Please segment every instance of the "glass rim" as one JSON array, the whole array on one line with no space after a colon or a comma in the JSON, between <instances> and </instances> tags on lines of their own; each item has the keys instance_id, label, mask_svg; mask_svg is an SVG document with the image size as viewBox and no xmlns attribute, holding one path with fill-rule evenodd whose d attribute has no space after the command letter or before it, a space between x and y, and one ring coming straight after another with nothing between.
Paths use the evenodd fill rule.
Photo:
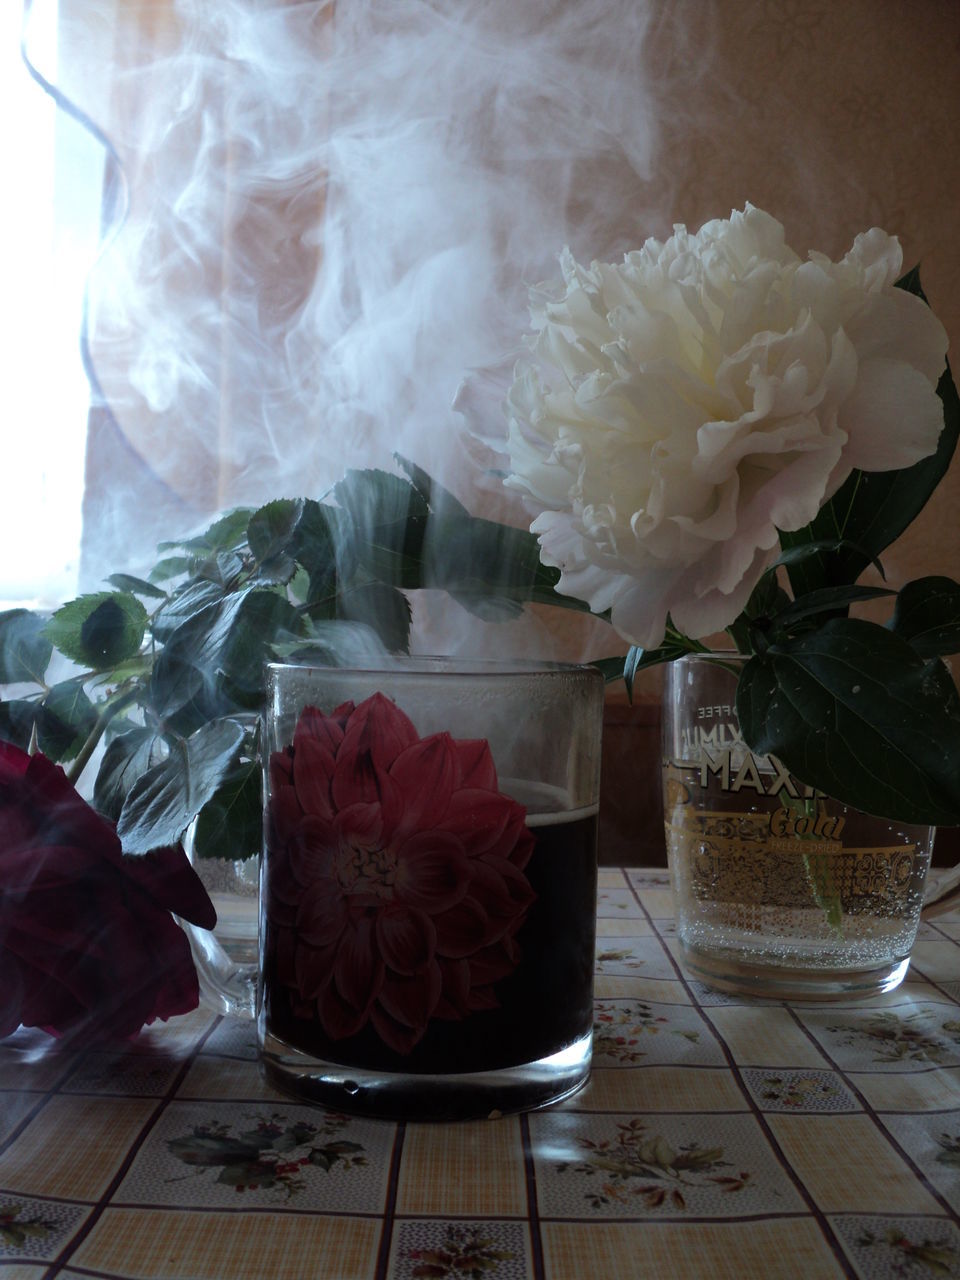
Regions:
<instances>
[{"instance_id":1,"label":"glass rim","mask_svg":"<svg viewBox=\"0 0 960 1280\"><path fill-rule=\"evenodd\" d=\"M673 665L679 663L687 663L699 660L718 662L745 662L755 655L745 654L738 650L732 649L716 649L685 653L671 660L667 665Z\"/></svg>"},{"instance_id":2,"label":"glass rim","mask_svg":"<svg viewBox=\"0 0 960 1280\"><path fill-rule=\"evenodd\" d=\"M444 674L466 679L477 679L510 677L521 679L533 676L553 676L584 677L604 682L603 673L590 663L574 663L523 658L499 659L472 658L449 655L418 655L401 655L379 665L360 665L348 664L337 666L311 662L277 661L264 663L264 668L269 678L283 671L332 675L402 678Z\"/></svg>"}]
</instances>

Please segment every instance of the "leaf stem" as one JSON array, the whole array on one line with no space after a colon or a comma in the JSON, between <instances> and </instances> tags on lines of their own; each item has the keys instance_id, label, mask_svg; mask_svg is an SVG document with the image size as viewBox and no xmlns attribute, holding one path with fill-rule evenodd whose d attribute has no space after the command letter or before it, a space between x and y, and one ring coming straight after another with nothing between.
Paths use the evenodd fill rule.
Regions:
<instances>
[{"instance_id":1,"label":"leaf stem","mask_svg":"<svg viewBox=\"0 0 960 1280\"><path fill-rule=\"evenodd\" d=\"M123 709L136 699L137 689L131 689L125 694L110 702L99 715L94 726L74 760L65 774L70 783L76 785L111 720Z\"/></svg>"}]
</instances>

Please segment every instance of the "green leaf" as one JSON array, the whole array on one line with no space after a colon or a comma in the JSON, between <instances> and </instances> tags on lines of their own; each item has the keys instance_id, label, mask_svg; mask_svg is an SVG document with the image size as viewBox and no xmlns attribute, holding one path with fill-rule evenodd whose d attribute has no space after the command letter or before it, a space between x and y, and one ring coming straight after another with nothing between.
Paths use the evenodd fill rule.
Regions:
<instances>
[{"instance_id":1,"label":"green leaf","mask_svg":"<svg viewBox=\"0 0 960 1280\"><path fill-rule=\"evenodd\" d=\"M771 619L771 631L775 634L785 634L800 621L824 613L833 613L846 610L851 604L881 597L896 596L896 592L890 589L852 585L848 586L828 587L813 591L789 603Z\"/></svg>"},{"instance_id":2,"label":"green leaf","mask_svg":"<svg viewBox=\"0 0 960 1280\"><path fill-rule=\"evenodd\" d=\"M423 541L430 511L421 494L404 478L376 469L361 470L349 470L333 490L336 500L349 519L349 525L341 529L345 543L344 552L356 560L358 566L379 582L405 588L421 587L421 565Z\"/></svg>"},{"instance_id":3,"label":"green leaf","mask_svg":"<svg viewBox=\"0 0 960 1280\"><path fill-rule=\"evenodd\" d=\"M163 604L156 609L150 620L150 628L154 637L163 642L168 641L175 631L210 606L223 600L227 594L220 583L204 579L189 581L182 586Z\"/></svg>"},{"instance_id":4,"label":"green leaf","mask_svg":"<svg viewBox=\"0 0 960 1280\"><path fill-rule=\"evenodd\" d=\"M0 613L0 684L34 683L41 685L52 654L52 645L46 634L47 620L39 614L23 609L14 609Z\"/></svg>"},{"instance_id":5,"label":"green leaf","mask_svg":"<svg viewBox=\"0 0 960 1280\"><path fill-rule=\"evenodd\" d=\"M603 676L606 683L612 683L624 678L625 658L620 655L594 660L588 664L598 669Z\"/></svg>"},{"instance_id":6,"label":"green leaf","mask_svg":"<svg viewBox=\"0 0 960 1280\"><path fill-rule=\"evenodd\" d=\"M477 517L439 514L430 520L423 548L422 586L445 590L465 608L481 617L515 616L517 604L529 602L543 603L589 612L589 606L583 602L557 593L555 587L560 571L542 563L537 538L528 531Z\"/></svg>"},{"instance_id":7,"label":"green leaf","mask_svg":"<svg viewBox=\"0 0 960 1280\"><path fill-rule=\"evenodd\" d=\"M231 773L200 812L194 832L194 851L200 859L213 858L236 860L246 859L259 853L261 844L262 822L262 786L260 766L256 763L247 763Z\"/></svg>"},{"instance_id":8,"label":"green leaf","mask_svg":"<svg viewBox=\"0 0 960 1280\"><path fill-rule=\"evenodd\" d=\"M346 518L332 508L323 506L312 498L304 501L291 551L297 561L308 573L312 582L326 579L332 582L336 572L336 548L340 538L340 526Z\"/></svg>"},{"instance_id":9,"label":"green leaf","mask_svg":"<svg viewBox=\"0 0 960 1280\"><path fill-rule=\"evenodd\" d=\"M773 755L806 784L863 811L907 822L960 824L960 699L947 671L940 662L925 662L903 638L875 623L845 618L829 620L817 632L773 645L747 662L737 688L737 708L742 734L753 753Z\"/></svg>"},{"instance_id":10,"label":"green leaf","mask_svg":"<svg viewBox=\"0 0 960 1280\"><path fill-rule=\"evenodd\" d=\"M149 581L154 582L166 581L192 571L193 566L195 562L193 557L178 555L163 558L154 565L149 574Z\"/></svg>"},{"instance_id":11,"label":"green leaf","mask_svg":"<svg viewBox=\"0 0 960 1280\"><path fill-rule=\"evenodd\" d=\"M168 758L141 776L127 795L116 828L126 854L139 854L178 842L192 819L209 801L237 761L238 752L244 737L244 728L231 718L206 723L186 740L175 740Z\"/></svg>"},{"instance_id":12,"label":"green leaf","mask_svg":"<svg viewBox=\"0 0 960 1280\"><path fill-rule=\"evenodd\" d=\"M115 573L108 576L106 580L121 591L152 598L163 598L167 595L162 589L142 579L126 573Z\"/></svg>"},{"instance_id":13,"label":"green leaf","mask_svg":"<svg viewBox=\"0 0 960 1280\"><path fill-rule=\"evenodd\" d=\"M365 624L375 631L389 652L408 652L411 620L411 608L405 595L397 588L381 584L373 584L346 590L338 599L338 609L341 619Z\"/></svg>"},{"instance_id":14,"label":"green leaf","mask_svg":"<svg viewBox=\"0 0 960 1280\"><path fill-rule=\"evenodd\" d=\"M376 666L389 654L376 631L364 623L335 619L317 621L305 616L303 638L286 641L274 641L270 655L272 660L323 666L345 666L370 662Z\"/></svg>"},{"instance_id":15,"label":"green leaf","mask_svg":"<svg viewBox=\"0 0 960 1280\"><path fill-rule=\"evenodd\" d=\"M299 499L278 499L263 506L250 518L247 534L249 545L262 574L277 582L288 581L296 569L296 562L292 554L298 526L304 509L304 501Z\"/></svg>"},{"instance_id":16,"label":"green leaf","mask_svg":"<svg viewBox=\"0 0 960 1280\"><path fill-rule=\"evenodd\" d=\"M215 553L219 551L237 548L245 542L247 526L254 508L235 508L218 517L202 534L181 539L162 542L158 544L158 550L169 550L183 548L201 555ZM187 567L195 563L196 556L186 558Z\"/></svg>"},{"instance_id":17,"label":"green leaf","mask_svg":"<svg viewBox=\"0 0 960 1280\"><path fill-rule=\"evenodd\" d=\"M93 804L98 811L115 822L119 817L126 797L138 779L154 765L156 753L166 749L161 738L150 728L137 726L111 740L105 751L94 786Z\"/></svg>"},{"instance_id":18,"label":"green leaf","mask_svg":"<svg viewBox=\"0 0 960 1280\"><path fill-rule=\"evenodd\" d=\"M69 760L77 755L97 721L97 711L78 680L68 680L53 687L42 701L38 724L38 746L53 761Z\"/></svg>"},{"instance_id":19,"label":"green leaf","mask_svg":"<svg viewBox=\"0 0 960 1280\"><path fill-rule=\"evenodd\" d=\"M259 695L263 688L263 666L269 655L268 651L278 638L296 637L302 635L303 627L299 612L285 597L270 589L255 589L246 594L225 641L219 661L219 668L228 675L233 689Z\"/></svg>"},{"instance_id":20,"label":"green leaf","mask_svg":"<svg viewBox=\"0 0 960 1280\"><path fill-rule=\"evenodd\" d=\"M28 749L34 725L42 709L38 700L14 699L0 701L0 739L11 743L24 750Z\"/></svg>"},{"instance_id":21,"label":"green leaf","mask_svg":"<svg viewBox=\"0 0 960 1280\"><path fill-rule=\"evenodd\" d=\"M96 670L114 666L138 653L147 623L147 613L141 601L127 591L84 595L66 604L56 611L46 626L46 635L63 654L79 664Z\"/></svg>"},{"instance_id":22,"label":"green leaf","mask_svg":"<svg viewBox=\"0 0 960 1280\"><path fill-rule=\"evenodd\" d=\"M632 645L624 660L623 676L627 687L628 697L632 700L634 683L637 672L658 665L670 662L687 654L707 651L705 646L684 636L668 623L663 642L658 648L651 650Z\"/></svg>"},{"instance_id":23,"label":"green leaf","mask_svg":"<svg viewBox=\"0 0 960 1280\"><path fill-rule=\"evenodd\" d=\"M880 558L872 557L858 544L843 538L830 538L798 542L783 550L771 566L771 571L781 565L787 567L802 565L804 561L816 559L821 560L826 555L846 553L863 560L864 564L873 563L882 580L887 578ZM793 534L784 534L781 530L781 545L797 536Z\"/></svg>"},{"instance_id":24,"label":"green leaf","mask_svg":"<svg viewBox=\"0 0 960 1280\"><path fill-rule=\"evenodd\" d=\"M470 518L470 512L454 495L443 487L419 466L398 453L394 453L395 460L407 474L417 491L428 505L433 513L443 512L451 515Z\"/></svg>"},{"instance_id":25,"label":"green leaf","mask_svg":"<svg viewBox=\"0 0 960 1280\"><path fill-rule=\"evenodd\" d=\"M946 656L960 651L960 584L944 576L929 576L909 582L900 590L890 626L893 630L911 643L912 647L923 657Z\"/></svg>"}]
</instances>

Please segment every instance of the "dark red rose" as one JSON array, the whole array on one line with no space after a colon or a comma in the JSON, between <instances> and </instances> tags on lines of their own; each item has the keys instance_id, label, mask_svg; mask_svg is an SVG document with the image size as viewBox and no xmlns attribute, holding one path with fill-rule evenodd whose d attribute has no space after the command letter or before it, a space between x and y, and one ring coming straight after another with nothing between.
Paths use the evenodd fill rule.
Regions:
<instances>
[{"instance_id":1,"label":"dark red rose","mask_svg":"<svg viewBox=\"0 0 960 1280\"><path fill-rule=\"evenodd\" d=\"M407 1053L422 1037L431 1018L461 1020L474 1011L498 1007L495 984L512 973L521 958L516 936L536 896L523 872L534 846L522 806L500 792L493 759L486 741L456 741L446 732L421 739L408 717L383 695L376 694L358 706L348 702L328 716L310 706L301 713L291 746L271 756L267 892L268 943L279 982L289 990L295 1015L318 1020L330 1039L348 1038L370 1024L389 1047Z\"/></svg>"},{"instance_id":2,"label":"dark red rose","mask_svg":"<svg viewBox=\"0 0 960 1280\"><path fill-rule=\"evenodd\" d=\"M9 743L0 742L0 1038L26 1024L84 1043L132 1037L145 1023L190 1011L198 1005L198 983L187 939L170 912L208 929L216 922L215 909L180 847L162 849L141 857L124 856L114 826L95 812L77 793L61 769L39 753L30 756Z\"/></svg>"}]
</instances>

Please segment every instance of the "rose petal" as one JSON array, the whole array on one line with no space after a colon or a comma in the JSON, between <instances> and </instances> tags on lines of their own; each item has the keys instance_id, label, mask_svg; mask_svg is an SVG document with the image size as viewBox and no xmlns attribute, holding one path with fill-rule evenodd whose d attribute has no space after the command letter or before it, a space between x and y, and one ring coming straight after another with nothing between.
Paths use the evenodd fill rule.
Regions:
<instances>
[{"instance_id":1,"label":"rose petal","mask_svg":"<svg viewBox=\"0 0 960 1280\"><path fill-rule=\"evenodd\" d=\"M334 757L343 739L343 727L337 712L328 717L316 707L308 706L301 711L295 730L293 744L294 754L306 739L319 743Z\"/></svg>"},{"instance_id":2,"label":"rose petal","mask_svg":"<svg viewBox=\"0 0 960 1280\"><path fill-rule=\"evenodd\" d=\"M464 896L468 888L470 864L464 855L461 845L453 836L439 832L428 832L413 837L404 843L398 853L394 891L398 900L432 914L449 909Z\"/></svg>"},{"instance_id":3,"label":"rose petal","mask_svg":"<svg viewBox=\"0 0 960 1280\"><path fill-rule=\"evenodd\" d=\"M456 740L453 744L459 760L461 769L461 780L460 784L461 788L487 790L496 792L498 788L497 774L492 754L488 742L482 738L473 740Z\"/></svg>"},{"instance_id":4,"label":"rose petal","mask_svg":"<svg viewBox=\"0 0 960 1280\"><path fill-rule=\"evenodd\" d=\"M335 824L317 816L307 816L302 821L295 837L288 845L289 871L301 888L311 885L317 878L331 877L334 873L336 853L339 847L339 838ZM271 877L273 873L274 855L270 856L269 863Z\"/></svg>"},{"instance_id":5,"label":"rose petal","mask_svg":"<svg viewBox=\"0 0 960 1280\"><path fill-rule=\"evenodd\" d=\"M474 897L466 897L449 909L435 916L434 921L436 929L436 947L438 955L454 959L468 957L480 948L495 940L498 935L503 932L502 922L498 920L494 925L487 913Z\"/></svg>"},{"instance_id":6,"label":"rose petal","mask_svg":"<svg viewBox=\"0 0 960 1280\"><path fill-rule=\"evenodd\" d=\"M340 887L333 879L320 879L304 891L297 912L297 927L299 935L306 944L321 947L336 942L346 928L348 913Z\"/></svg>"},{"instance_id":7,"label":"rose petal","mask_svg":"<svg viewBox=\"0 0 960 1280\"><path fill-rule=\"evenodd\" d=\"M436 827L447 811L460 778L460 766L453 740L449 734L441 733L430 736L403 751L391 766L390 777L402 791L404 799L403 813L397 828L397 838L403 838L416 832Z\"/></svg>"},{"instance_id":8,"label":"rose petal","mask_svg":"<svg viewBox=\"0 0 960 1280\"><path fill-rule=\"evenodd\" d=\"M372 1000L376 998L384 981L384 965L376 950L373 919L368 916L363 916L358 919L349 921L340 938L334 962L334 981L343 1000L347 1006L366 1012Z\"/></svg>"},{"instance_id":9,"label":"rose petal","mask_svg":"<svg viewBox=\"0 0 960 1280\"><path fill-rule=\"evenodd\" d=\"M439 965L434 961L424 972L414 977L405 977L389 974L385 977L377 999L377 1005L400 1024L423 1033L440 997L442 982Z\"/></svg>"},{"instance_id":10,"label":"rose petal","mask_svg":"<svg viewBox=\"0 0 960 1280\"><path fill-rule=\"evenodd\" d=\"M447 811L438 825L438 829L457 836L468 856L475 857L499 845L509 822L517 823L517 813L522 827L524 810L507 797L495 792L475 789L461 789L454 792ZM516 839L515 835L509 842L511 849Z\"/></svg>"},{"instance_id":11,"label":"rose petal","mask_svg":"<svg viewBox=\"0 0 960 1280\"><path fill-rule=\"evenodd\" d=\"M277 960L278 965L277 978L286 985L293 985L301 996L308 1001L317 999L333 979L333 964L336 951L336 943L323 947L313 947L305 945L301 939L296 946L293 955L293 982L288 981L288 969L281 970L280 963L281 957L278 947Z\"/></svg>"},{"instance_id":12,"label":"rose petal","mask_svg":"<svg viewBox=\"0 0 960 1280\"><path fill-rule=\"evenodd\" d=\"M128 881L134 882L154 907L163 908L200 927L209 930L215 928L217 915L206 889L180 846L176 845L137 856L125 855L123 865Z\"/></svg>"},{"instance_id":13,"label":"rose petal","mask_svg":"<svg viewBox=\"0 0 960 1280\"><path fill-rule=\"evenodd\" d=\"M303 736L294 752L293 763L293 778L299 803L305 814L313 814L327 821L332 820L333 812L331 801L331 783L336 767L334 756L324 744L308 736Z\"/></svg>"},{"instance_id":14,"label":"rose petal","mask_svg":"<svg viewBox=\"0 0 960 1280\"><path fill-rule=\"evenodd\" d=\"M376 944L388 969L397 974L411 976L424 972L434 959L437 937L437 932L431 919L425 912L398 904L380 911L376 923Z\"/></svg>"},{"instance_id":15,"label":"rose petal","mask_svg":"<svg viewBox=\"0 0 960 1280\"><path fill-rule=\"evenodd\" d=\"M386 1045L397 1053L403 1055L410 1053L423 1036L427 1026L412 1028L391 1017L377 1005L373 1005L370 1014L370 1021L374 1029Z\"/></svg>"},{"instance_id":16,"label":"rose petal","mask_svg":"<svg viewBox=\"0 0 960 1280\"><path fill-rule=\"evenodd\" d=\"M346 723L343 743L339 754L368 753L378 769L388 770L400 752L418 741L417 732L409 718L389 699L378 692L357 706Z\"/></svg>"},{"instance_id":17,"label":"rose petal","mask_svg":"<svg viewBox=\"0 0 960 1280\"><path fill-rule=\"evenodd\" d=\"M442 992L433 1016L449 1020L459 1020L466 1016L469 1010L470 978L470 968L468 962L463 959L439 958L442 981Z\"/></svg>"},{"instance_id":18,"label":"rose petal","mask_svg":"<svg viewBox=\"0 0 960 1280\"><path fill-rule=\"evenodd\" d=\"M357 1034L369 1020L369 1008L358 1009L342 999L334 982L330 982L325 987L316 1002L317 1015L325 1033L333 1040L345 1039Z\"/></svg>"}]
</instances>

